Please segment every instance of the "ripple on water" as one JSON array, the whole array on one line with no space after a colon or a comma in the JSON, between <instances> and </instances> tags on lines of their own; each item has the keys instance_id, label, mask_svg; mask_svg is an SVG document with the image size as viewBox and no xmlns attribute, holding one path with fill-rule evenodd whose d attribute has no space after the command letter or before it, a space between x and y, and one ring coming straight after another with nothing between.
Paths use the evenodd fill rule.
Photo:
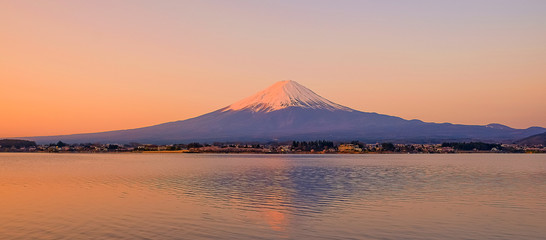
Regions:
<instances>
[{"instance_id":1,"label":"ripple on water","mask_svg":"<svg viewBox=\"0 0 546 240\"><path fill-rule=\"evenodd\" d=\"M469 239L540 239L546 232L542 225L546 218L546 157L542 155L355 155L302 156L274 155L95 154L0 154L0 239L191 239Z\"/></svg>"}]
</instances>

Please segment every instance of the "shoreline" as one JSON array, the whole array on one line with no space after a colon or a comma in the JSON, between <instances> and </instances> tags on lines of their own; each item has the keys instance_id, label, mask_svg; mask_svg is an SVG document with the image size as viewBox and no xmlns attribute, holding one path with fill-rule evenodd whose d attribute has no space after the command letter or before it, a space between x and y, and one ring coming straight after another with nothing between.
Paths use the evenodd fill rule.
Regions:
<instances>
[{"instance_id":1,"label":"shoreline","mask_svg":"<svg viewBox=\"0 0 546 240\"><path fill-rule=\"evenodd\" d=\"M0 154L6 153L37 154L184 154L184 155L188 154L192 155L193 154L204 155L208 154L225 155L445 155L468 154L539 154L546 154L546 152L489 152L485 151L475 152L455 152L421 153L397 152L380 152L358 153L341 153L337 152L333 153L300 152L281 153L269 152L184 152L181 150L176 151L146 151L124 152L120 151L104 152L100 151L96 152L68 152L70 151L62 152L22 152L12 151L0 152Z\"/></svg>"}]
</instances>

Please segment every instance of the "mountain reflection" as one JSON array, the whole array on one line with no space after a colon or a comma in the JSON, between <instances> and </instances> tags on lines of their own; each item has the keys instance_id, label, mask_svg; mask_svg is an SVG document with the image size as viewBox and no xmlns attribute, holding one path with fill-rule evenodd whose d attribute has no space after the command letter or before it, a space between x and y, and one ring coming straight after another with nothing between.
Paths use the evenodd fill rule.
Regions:
<instances>
[{"instance_id":1,"label":"mountain reflection","mask_svg":"<svg viewBox=\"0 0 546 240\"><path fill-rule=\"evenodd\" d=\"M108 154L6 154L0 156L0 234L0 239L261 239L422 239L431 236L436 239L473 239L480 235L484 238L521 239L542 239L545 234L544 225L546 191L545 156L492 154L452 155L261 155Z\"/></svg>"},{"instance_id":2,"label":"mountain reflection","mask_svg":"<svg viewBox=\"0 0 546 240\"><path fill-rule=\"evenodd\" d=\"M415 181L410 186L407 177L416 178L424 177L425 173L420 169L403 167L379 166L355 167L356 166L338 167L323 165L299 165L282 158L257 159L262 162L258 165L241 166L236 169L223 169L218 168L213 172L209 171L191 174L172 174L156 178L149 184L151 188L159 189L180 197L193 198L201 204L221 209L235 209L260 213L264 220L273 230L284 231L290 220L299 216L321 215L328 211L338 211L340 206L355 200L363 201L372 200L378 196L383 196L387 193L393 196L399 195L404 190L414 190L420 186Z\"/></svg>"}]
</instances>

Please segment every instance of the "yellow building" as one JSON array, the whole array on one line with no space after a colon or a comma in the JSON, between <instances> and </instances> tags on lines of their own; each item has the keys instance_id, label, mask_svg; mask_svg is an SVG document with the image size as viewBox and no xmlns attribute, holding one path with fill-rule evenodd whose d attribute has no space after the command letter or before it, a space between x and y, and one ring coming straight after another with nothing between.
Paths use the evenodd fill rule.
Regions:
<instances>
[{"instance_id":1,"label":"yellow building","mask_svg":"<svg viewBox=\"0 0 546 240\"><path fill-rule=\"evenodd\" d=\"M338 147L338 151L340 152L347 153L362 152L362 147L361 149L358 145L352 144L340 144Z\"/></svg>"}]
</instances>

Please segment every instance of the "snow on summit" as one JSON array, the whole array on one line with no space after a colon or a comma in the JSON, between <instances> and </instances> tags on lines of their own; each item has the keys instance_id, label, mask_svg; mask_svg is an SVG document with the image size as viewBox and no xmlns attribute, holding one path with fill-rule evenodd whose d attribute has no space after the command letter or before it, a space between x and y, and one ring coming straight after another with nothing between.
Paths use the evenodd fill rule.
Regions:
<instances>
[{"instance_id":1,"label":"snow on summit","mask_svg":"<svg viewBox=\"0 0 546 240\"><path fill-rule=\"evenodd\" d=\"M251 110L255 112L269 112L291 107L297 107L313 109L321 109L333 111L336 110L353 111L352 109L332 102L320 96L309 89L292 80L284 80L276 83L264 90L231 105L223 109L223 111L235 110Z\"/></svg>"}]
</instances>

